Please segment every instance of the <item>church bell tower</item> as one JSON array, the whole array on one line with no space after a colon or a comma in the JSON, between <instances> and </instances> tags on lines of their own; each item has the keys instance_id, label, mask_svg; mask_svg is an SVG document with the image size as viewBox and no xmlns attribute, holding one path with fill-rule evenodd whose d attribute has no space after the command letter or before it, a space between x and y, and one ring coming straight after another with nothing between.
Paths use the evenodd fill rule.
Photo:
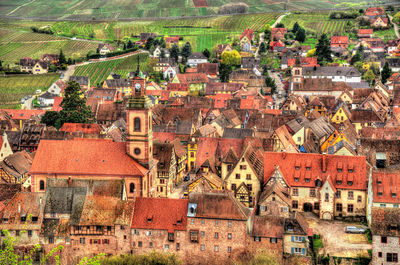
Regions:
<instances>
[{"instance_id":1,"label":"church bell tower","mask_svg":"<svg viewBox=\"0 0 400 265\"><path fill-rule=\"evenodd\" d=\"M137 75L131 79L132 93L127 103L126 114L127 128L126 151L129 155L148 169L152 168L153 162L153 146L152 123L152 101L145 95L146 85L146 80Z\"/></svg>"}]
</instances>

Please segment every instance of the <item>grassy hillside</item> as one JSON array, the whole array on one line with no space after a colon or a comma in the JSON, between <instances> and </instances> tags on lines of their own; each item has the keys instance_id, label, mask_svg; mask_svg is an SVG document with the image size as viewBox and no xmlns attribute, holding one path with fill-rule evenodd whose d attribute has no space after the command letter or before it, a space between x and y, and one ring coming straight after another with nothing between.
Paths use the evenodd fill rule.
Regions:
<instances>
[{"instance_id":1,"label":"grassy hillside","mask_svg":"<svg viewBox=\"0 0 400 265\"><path fill-rule=\"evenodd\" d=\"M0 108L17 108L22 98L27 95L33 95L37 89L45 90L54 82L59 78L59 74L49 74L45 75L17 75L4 77L0 77Z\"/></svg>"},{"instance_id":2,"label":"grassy hillside","mask_svg":"<svg viewBox=\"0 0 400 265\"><path fill-rule=\"evenodd\" d=\"M2 0L0 11L0 15L4 15L28 18L32 17L49 18L62 18L83 19L87 20L93 18L100 19L164 17L200 16L217 14L219 6L238 1L224 0L207 0L207 6L198 7L198 0L97 0L73 0L69 1L59 0ZM334 8L336 4L347 2L357 3L357 0L288 0L287 8L291 10L305 10ZM249 12L270 12L283 11L285 6L285 0L240 0L249 6ZM384 2L380 1L366 0L365 2L369 3Z\"/></svg>"}]
</instances>

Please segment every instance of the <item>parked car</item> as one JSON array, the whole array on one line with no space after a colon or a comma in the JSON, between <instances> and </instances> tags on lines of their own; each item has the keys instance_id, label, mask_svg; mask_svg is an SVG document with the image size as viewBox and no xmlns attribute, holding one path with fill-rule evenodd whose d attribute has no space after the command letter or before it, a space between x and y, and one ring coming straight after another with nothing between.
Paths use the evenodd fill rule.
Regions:
<instances>
[{"instance_id":1,"label":"parked car","mask_svg":"<svg viewBox=\"0 0 400 265\"><path fill-rule=\"evenodd\" d=\"M360 228L355 226L347 226L345 230L346 233L350 233L361 234L365 233L366 230L364 228Z\"/></svg>"},{"instance_id":2,"label":"parked car","mask_svg":"<svg viewBox=\"0 0 400 265\"><path fill-rule=\"evenodd\" d=\"M37 91L36 89L36 94L43 92L39 89Z\"/></svg>"}]
</instances>

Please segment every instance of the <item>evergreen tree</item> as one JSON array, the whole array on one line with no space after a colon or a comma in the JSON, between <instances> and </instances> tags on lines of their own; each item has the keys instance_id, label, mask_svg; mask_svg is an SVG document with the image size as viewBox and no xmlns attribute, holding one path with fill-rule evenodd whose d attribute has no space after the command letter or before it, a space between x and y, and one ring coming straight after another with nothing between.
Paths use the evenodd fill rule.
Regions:
<instances>
[{"instance_id":1,"label":"evergreen tree","mask_svg":"<svg viewBox=\"0 0 400 265\"><path fill-rule=\"evenodd\" d=\"M231 74L232 70L232 66L230 65L221 63L220 65L219 63L219 77L221 82L229 82L229 75Z\"/></svg>"},{"instance_id":2,"label":"evergreen tree","mask_svg":"<svg viewBox=\"0 0 400 265\"><path fill-rule=\"evenodd\" d=\"M86 105L86 97L84 97L79 84L73 81L68 83L68 85L65 89L65 93L64 98L60 105L63 108L60 112L60 117L61 125L66 122L79 123L87 123L92 122L91 118L92 112L89 106Z\"/></svg>"},{"instance_id":3,"label":"evergreen tree","mask_svg":"<svg viewBox=\"0 0 400 265\"><path fill-rule=\"evenodd\" d=\"M265 44L266 43L262 42L259 47L259 54L262 54L266 52L267 51L266 48Z\"/></svg>"},{"instance_id":4,"label":"evergreen tree","mask_svg":"<svg viewBox=\"0 0 400 265\"><path fill-rule=\"evenodd\" d=\"M174 59L177 63L178 62L179 54L179 48L175 43L170 50L170 57Z\"/></svg>"},{"instance_id":5,"label":"evergreen tree","mask_svg":"<svg viewBox=\"0 0 400 265\"><path fill-rule=\"evenodd\" d=\"M328 38L326 34L322 34L316 46L316 53L317 59L319 64L322 64L324 62L332 62L331 52L330 47L330 43Z\"/></svg>"},{"instance_id":6,"label":"evergreen tree","mask_svg":"<svg viewBox=\"0 0 400 265\"><path fill-rule=\"evenodd\" d=\"M47 126L51 126L55 127L56 125L57 120L60 119L60 114L58 112L54 111L46 111L44 115L43 115L41 119L41 123L47 124L45 125Z\"/></svg>"},{"instance_id":7,"label":"evergreen tree","mask_svg":"<svg viewBox=\"0 0 400 265\"><path fill-rule=\"evenodd\" d=\"M129 40L127 44L126 48L129 49L133 48L133 44L131 40Z\"/></svg>"},{"instance_id":8,"label":"evergreen tree","mask_svg":"<svg viewBox=\"0 0 400 265\"><path fill-rule=\"evenodd\" d=\"M392 71L390 67L389 66L388 62L385 62L384 66L381 72L381 80L384 85L387 81L387 79L391 77L392 73Z\"/></svg>"},{"instance_id":9,"label":"evergreen tree","mask_svg":"<svg viewBox=\"0 0 400 265\"><path fill-rule=\"evenodd\" d=\"M271 94L274 94L277 88L276 84L273 78L271 78L268 74L265 79L265 84L266 86L271 88Z\"/></svg>"},{"instance_id":10,"label":"evergreen tree","mask_svg":"<svg viewBox=\"0 0 400 265\"><path fill-rule=\"evenodd\" d=\"M202 51L204 52L202 52L205 57L207 57L208 60L211 54L210 52L207 48Z\"/></svg>"},{"instance_id":11,"label":"evergreen tree","mask_svg":"<svg viewBox=\"0 0 400 265\"><path fill-rule=\"evenodd\" d=\"M66 62L66 60L65 55L64 55L62 50L60 48L59 59L59 64L65 64Z\"/></svg>"},{"instance_id":12,"label":"evergreen tree","mask_svg":"<svg viewBox=\"0 0 400 265\"><path fill-rule=\"evenodd\" d=\"M284 24L282 23L278 23L276 26L276 28L285 28Z\"/></svg>"},{"instance_id":13,"label":"evergreen tree","mask_svg":"<svg viewBox=\"0 0 400 265\"><path fill-rule=\"evenodd\" d=\"M294 22L296 23L293 25L292 31L293 33L297 33L297 32L300 28L300 24L299 26L298 22Z\"/></svg>"},{"instance_id":14,"label":"evergreen tree","mask_svg":"<svg viewBox=\"0 0 400 265\"><path fill-rule=\"evenodd\" d=\"M160 56L161 58L165 58L165 53L164 49L161 49Z\"/></svg>"},{"instance_id":15,"label":"evergreen tree","mask_svg":"<svg viewBox=\"0 0 400 265\"><path fill-rule=\"evenodd\" d=\"M189 42L186 42L186 43L182 49L181 53L182 57L186 59L191 55L192 51L191 46Z\"/></svg>"},{"instance_id":16,"label":"evergreen tree","mask_svg":"<svg viewBox=\"0 0 400 265\"><path fill-rule=\"evenodd\" d=\"M146 50L150 50L150 49L152 46L154 42L154 39L151 37L149 37L146 42L145 47Z\"/></svg>"},{"instance_id":17,"label":"evergreen tree","mask_svg":"<svg viewBox=\"0 0 400 265\"><path fill-rule=\"evenodd\" d=\"M126 43L124 41L123 46L123 50L126 50L127 46L126 48Z\"/></svg>"},{"instance_id":18,"label":"evergreen tree","mask_svg":"<svg viewBox=\"0 0 400 265\"><path fill-rule=\"evenodd\" d=\"M271 40L271 31L269 30L265 30L264 33L264 40L268 42Z\"/></svg>"},{"instance_id":19,"label":"evergreen tree","mask_svg":"<svg viewBox=\"0 0 400 265\"><path fill-rule=\"evenodd\" d=\"M300 27L297 31L295 40L301 42L301 43L305 41L306 37L306 33L304 29Z\"/></svg>"}]
</instances>

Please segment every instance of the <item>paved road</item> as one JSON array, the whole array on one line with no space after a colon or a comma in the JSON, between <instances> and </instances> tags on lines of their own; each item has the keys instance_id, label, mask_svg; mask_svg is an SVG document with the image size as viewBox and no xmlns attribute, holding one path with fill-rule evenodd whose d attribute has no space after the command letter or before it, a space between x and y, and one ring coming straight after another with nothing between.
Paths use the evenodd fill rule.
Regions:
<instances>
[{"instance_id":1,"label":"paved road","mask_svg":"<svg viewBox=\"0 0 400 265\"><path fill-rule=\"evenodd\" d=\"M284 85L281 81L280 77L279 77L277 72L272 72L269 70L268 69L268 74L273 78L277 87L277 90L274 96L274 100L275 108L280 108L280 107L283 103L285 100L284 93L285 95ZM282 97L278 97L279 94L283 96Z\"/></svg>"},{"instance_id":2,"label":"paved road","mask_svg":"<svg viewBox=\"0 0 400 265\"><path fill-rule=\"evenodd\" d=\"M390 21L394 27L394 30L397 38L400 38L399 29L397 24L393 22L393 17L389 15L388 14Z\"/></svg>"}]
</instances>

